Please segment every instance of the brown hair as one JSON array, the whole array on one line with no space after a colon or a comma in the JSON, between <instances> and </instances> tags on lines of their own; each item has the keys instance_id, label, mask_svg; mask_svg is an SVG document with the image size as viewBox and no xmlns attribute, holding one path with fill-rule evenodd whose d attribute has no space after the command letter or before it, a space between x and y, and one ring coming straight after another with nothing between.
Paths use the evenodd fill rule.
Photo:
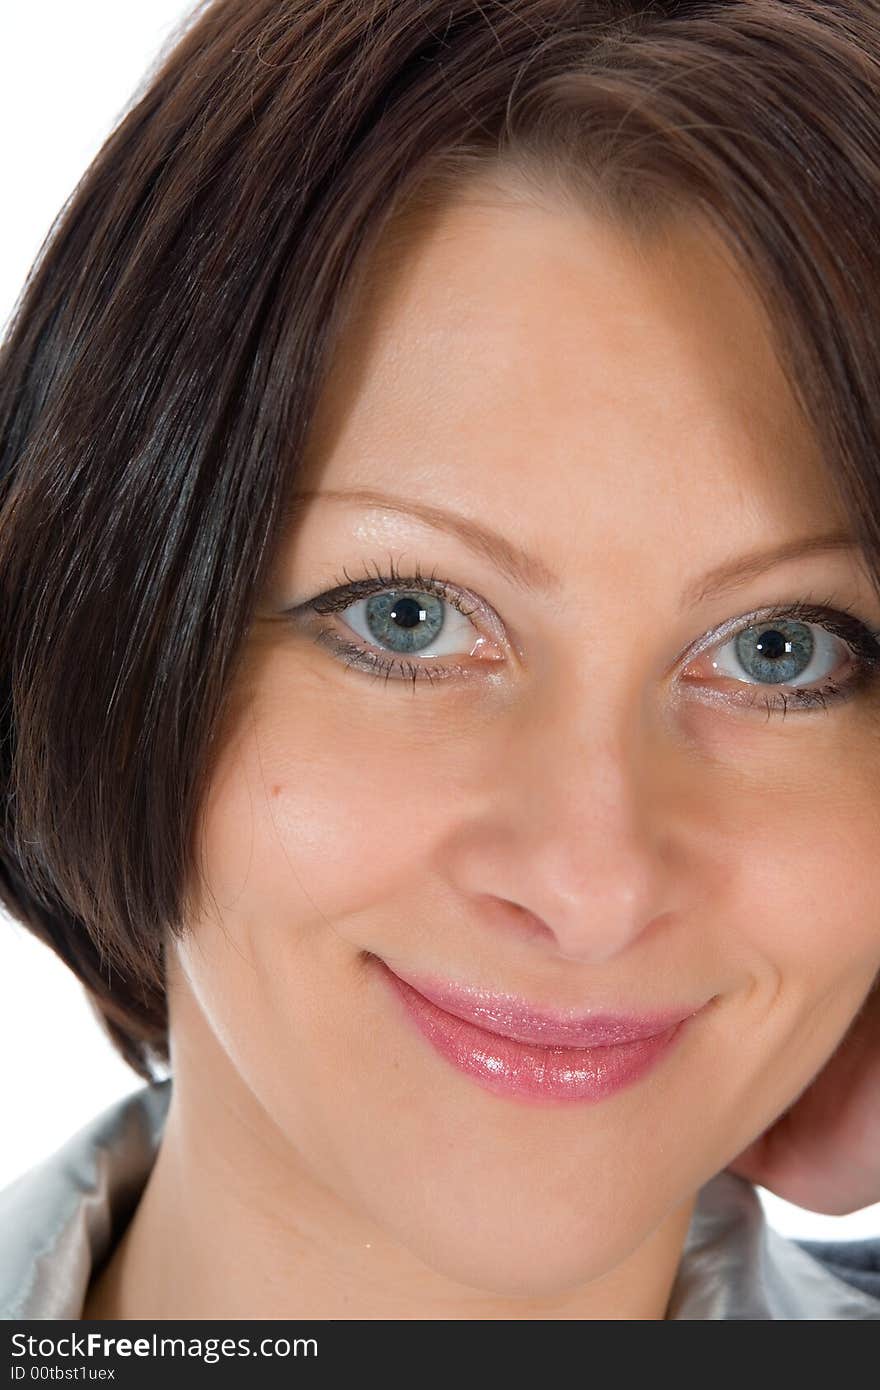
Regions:
<instances>
[{"instance_id":1,"label":"brown hair","mask_svg":"<svg viewBox=\"0 0 880 1390\"><path fill-rule=\"evenodd\" d=\"M3 830L0 845L0 894L8 910L54 950L78 977L122 1056L149 1080L169 1061L162 933L183 931L182 901L211 757L259 593L281 538L311 415L365 255L416 194L435 196L501 161L544 187L551 181L638 224L677 206L705 216L748 272L766 306L782 362L880 588L880 99L880 9L876 0L406 0L217 0L197 7L86 173L47 239L18 302L0 357L0 536Z\"/></svg>"}]
</instances>

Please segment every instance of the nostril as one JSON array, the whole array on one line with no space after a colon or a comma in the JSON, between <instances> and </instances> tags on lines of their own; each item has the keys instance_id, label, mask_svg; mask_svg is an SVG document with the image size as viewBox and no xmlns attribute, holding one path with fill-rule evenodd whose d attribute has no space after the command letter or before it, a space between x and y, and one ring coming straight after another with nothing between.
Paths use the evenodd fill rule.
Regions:
<instances>
[{"instance_id":1,"label":"nostril","mask_svg":"<svg viewBox=\"0 0 880 1390\"><path fill-rule=\"evenodd\" d=\"M488 896L486 900L486 911L490 924L508 933L513 933L525 941L540 939L550 941L554 940L554 933L539 916L524 906L511 901Z\"/></svg>"},{"instance_id":2,"label":"nostril","mask_svg":"<svg viewBox=\"0 0 880 1390\"><path fill-rule=\"evenodd\" d=\"M522 915L523 924L530 936L539 937L552 940L554 935L552 931L542 919L528 909L517 905L517 909Z\"/></svg>"}]
</instances>

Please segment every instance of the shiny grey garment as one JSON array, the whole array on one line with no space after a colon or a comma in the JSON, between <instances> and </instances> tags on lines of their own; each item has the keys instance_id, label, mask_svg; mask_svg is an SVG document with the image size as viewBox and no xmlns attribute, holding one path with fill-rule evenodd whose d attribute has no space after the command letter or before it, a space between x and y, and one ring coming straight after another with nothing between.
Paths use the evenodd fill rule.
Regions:
<instances>
[{"instance_id":1,"label":"shiny grey garment","mask_svg":"<svg viewBox=\"0 0 880 1390\"><path fill-rule=\"evenodd\" d=\"M159 1146L173 1082L147 1085L111 1105L71 1137L65 1145L0 1192L0 1319L80 1319L90 1278L118 1242L139 1201ZM724 1171L700 1189L666 1315L671 1319L764 1320L880 1319L880 1240L850 1242L794 1242L770 1228L753 1185Z\"/></svg>"}]
</instances>

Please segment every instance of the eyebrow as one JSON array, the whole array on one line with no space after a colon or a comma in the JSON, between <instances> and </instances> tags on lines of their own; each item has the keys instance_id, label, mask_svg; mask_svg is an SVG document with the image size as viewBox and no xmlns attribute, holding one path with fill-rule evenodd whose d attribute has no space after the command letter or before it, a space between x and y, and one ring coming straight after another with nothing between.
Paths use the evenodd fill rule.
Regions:
<instances>
[{"instance_id":1,"label":"eyebrow","mask_svg":"<svg viewBox=\"0 0 880 1390\"><path fill-rule=\"evenodd\" d=\"M316 489L299 493L293 503L295 510L301 499L316 498L370 506L417 518L430 527L456 535L469 549L485 558L512 581L523 589L548 595L558 595L561 591L561 581L540 559L517 546L498 533L469 518L436 506L407 499L396 498L371 489L360 489L343 491Z\"/></svg>"},{"instance_id":2,"label":"eyebrow","mask_svg":"<svg viewBox=\"0 0 880 1390\"><path fill-rule=\"evenodd\" d=\"M695 606L711 597L716 597L740 587L769 569L785 561L809 555L861 548L850 533L835 532L791 541L775 547L758 550L722 563L711 570L696 583L686 588L682 595L682 607Z\"/></svg>"},{"instance_id":3,"label":"eyebrow","mask_svg":"<svg viewBox=\"0 0 880 1390\"><path fill-rule=\"evenodd\" d=\"M416 518L434 529L454 534L472 551L482 556L521 588L547 596L560 596L561 580L541 559L516 545L498 533L471 519L431 504L396 497L371 489L360 488L351 490L313 489L299 492L292 500L291 513L295 514L303 503L313 498L377 508ZM730 592L784 561L809 555L860 547L849 532L836 532L790 541L775 547L762 549L722 562L684 590L680 600L682 608L693 607L706 600Z\"/></svg>"}]
</instances>

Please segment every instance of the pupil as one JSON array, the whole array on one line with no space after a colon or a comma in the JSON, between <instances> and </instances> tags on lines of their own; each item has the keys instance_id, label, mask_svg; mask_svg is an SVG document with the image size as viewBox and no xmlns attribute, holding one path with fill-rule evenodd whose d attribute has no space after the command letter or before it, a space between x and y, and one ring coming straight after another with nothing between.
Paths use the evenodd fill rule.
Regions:
<instances>
[{"instance_id":1,"label":"pupil","mask_svg":"<svg viewBox=\"0 0 880 1390\"><path fill-rule=\"evenodd\" d=\"M777 658L786 653L786 639L778 630L769 630L762 633L758 646L761 655L770 658Z\"/></svg>"},{"instance_id":2,"label":"pupil","mask_svg":"<svg viewBox=\"0 0 880 1390\"><path fill-rule=\"evenodd\" d=\"M421 608L419 603L411 597L401 597L396 603L389 616L404 628L410 629L419 625L421 621Z\"/></svg>"}]
</instances>

